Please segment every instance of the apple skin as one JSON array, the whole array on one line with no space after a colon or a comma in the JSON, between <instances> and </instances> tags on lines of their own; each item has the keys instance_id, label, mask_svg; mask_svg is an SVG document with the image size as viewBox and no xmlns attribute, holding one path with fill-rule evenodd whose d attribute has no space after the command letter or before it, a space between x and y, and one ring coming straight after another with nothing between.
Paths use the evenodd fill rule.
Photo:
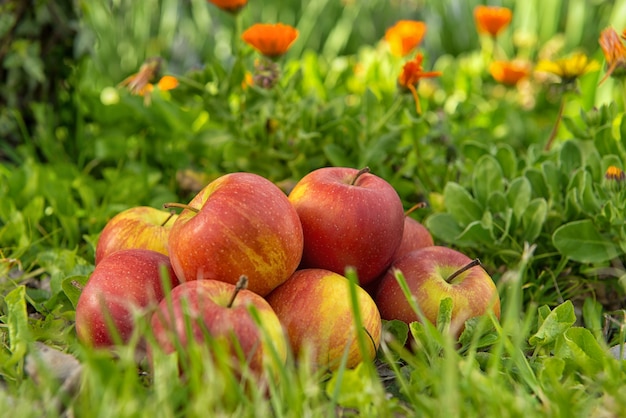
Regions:
<instances>
[{"instance_id":1,"label":"apple skin","mask_svg":"<svg viewBox=\"0 0 626 418\"><path fill-rule=\"evenodd\" d=\"M200 211L184 209L172 227L169 239L169 252L173 267L178 277L183 281L202 279L218 280L236 284L241 274L248 277L248 289L263 296L288 279L298 266L302 257L303 241L302 226L295 210L284 193L270 181L256 174L239 172L223 175L209 184L192 199L188 205Z\"/></svg>"},{"instance_id":2,"label":"apple skin","mask_svg":"<svg viewBox=\"0 0 626 418\"><path fill-rule=\"evenodd\" d=\"M426 227L418 221L406 215L405 219L404 228L401 243L393 256L393 260L396 260L412 251L425 247L434 246L434 241L432 236Z\"/></svg>"},{"instance_id":3,"label":"apple skin","mask_svg":"<svg viewBox=\"0 0 626 418\"><path fill-rule=\"evenodd\" d=\"M351 183L359 171L353 168L337 167L325 167L311 172L302 178L295 186L288 196L300 217L304 233L304 247L301 268L317 268L326 269L344 275L346 266L351 266L356 269L360 284L364 285L382 275L390 265L393 255L400 244L402 237L405 217L401 200L393 187L385 180L371 173L365 173L359 176L354 185Z\"/></svg>"},{"instance_id":4,"label":"apple skin","mask_svg":"<svg viewBox=\"0 0 626 418\"><path fill-rule=\"evenodd\" d=\"M177 216L165 211L146 206L139 206L127 209L119 213L109 220L101 232L96 246L95 261L96 265L106 256L118 250L136 248L152 250L168 255L167 245L170 230Z\"/></svg>"},{"instance_id":5,"label":"apple skin","mask_svg":"<svg viewBox=\"0 0 626 418\"><path fill-rule=\"evenodd\" d=\"M167 256L156 251L141 249L126 249L117 251L104 259L95 267L80 295L76 308L75 323L78 339L86 345L97 347L109 347L116 344L115 333L119 335L121 342L126 344L134 330L133 312L139 309L148 312L157 305L164 296L165 290L163 286L164 280L169 280L168 284L171 289L179 284ZM114 333L108 326L107 313L115 327ZM161 278L162 272L166 272L169 278Z\"/></svg>"},{"instance_id":6,"label":"apple skin","mask_svg":"<svg viewBox=\"0 0 626 418\"><path fill-rule=\"evenodd\" d=\"M167 354L175 352L177 340L183 349L188 346L192 340L198 343L206 342L207 334L217 343L224 343L232 361L231 365L238 373L241 360L236 353L238 345L250 369L258 375L264 370L264 365L273 365L269 344L273 344L280 361L284 364L287 354L287 341L281 323L273 310L265 299L254 292L244 289L239 291L231 307L227 307L237 286L222 281L212 280L198 280L183 283L171 291L171 302L168 297L162 301L150 320L158 346ZM267 331L269 341L262 337L261 329L250 313L251 304L257 310L261 326Z\"/></svg>"},{"instance_id":7,"label":"apple skin","mask_svg":"<svg viewBox=\"0 0 626 418\"><path fill-rule=\"evenodd\" d=\"M382 322L379 311L370 295L357 285L358 303L364 327L372 338L367 337L369 351L364 359L359 349L356 332L354 330L354 320L349 293L349 280L342 275L323 269L303 269L295 272L292 277L265 297L276 313L286 331L292 351L297 358L302 357L309 349L315 367L326 368L330 370L337 369L347 347L349 352L346 367L353 368L364 360L372 360L380 343Z\"/></svg>"},{"instance_id":8,"label":"apple skin","mask_svg":"<svg viewBox=\"0 0 626 418\"><path fill-rule=\"evenodd\" d=\"M394 271L399 270L403 274L412 295L426 319L435 324L437 319L440 303L445 297L451 297L453 305L450 334L457 339L463 330L466 320L493 312L498 319L500 315L500 299L495 283L485 270L480 266L474 266L453 279L451 284L445 280L456 271L473 261L464 254L451 248L440 246L431 246L416 250L395 261L387 273L382 279L377 290L375 300L383 319L388 320L398 319L407 323L420 320L410 306L395 278Z\"/></svg>"}]
</instances>

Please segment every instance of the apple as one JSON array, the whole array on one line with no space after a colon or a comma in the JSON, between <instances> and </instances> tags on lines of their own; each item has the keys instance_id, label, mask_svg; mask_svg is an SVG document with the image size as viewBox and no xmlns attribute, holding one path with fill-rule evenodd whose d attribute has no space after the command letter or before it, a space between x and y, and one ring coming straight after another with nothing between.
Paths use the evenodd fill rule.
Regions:
<instances>
[{"instance_id":1,"label":"apple","mask_svg":"<svg viewBox=\"0 0 626 418\"><path fill-rule=\"evenodd\" d=\"M156 307L167 289L179 284L167 256L155 251L143 249L126 249L117 251L103 259L94 269L80 295L76 306L75 321L77 335L80 341L88 346L101 347L113 346L118 343L127 343L135 328L135 314L147 312Z\"/></svg>"},{"instance_id":2,"label":"apple","mask_svg":"<svg viewBox=\"0 0 626 418\"><path fill-rule=\"evenodd\" d=\"M412 251L425 247L434 246L434 241L430 232L423 224L407 215L405 218L404 228L400 245L397 249L392 258L394 260L398 259Z\"/></svg>"},{"instance_id":3,"label":"apple","mask_svg":"<svg viewBox=\"0 0 626 418\"><path fill-rule=\"evenodd\" d=\"M420 319L411 307L395 278L395 272L399 271L403 274L412 296L426 319L435 324L437 319L440 303L445 298L451 298L453 305L450 332L453 337L458 338L463 330L468 319L493 312L498 319L500 315L500 301L497 289L492 279L477 260L473 260L459 251L444 246L431 246L413 251L395 261L380 283L376 295L375 300L383 319L390 320L396 319L409 323Z\"/></svg>"},{"instance_id":4,"label":"apple","mask_svg":"<svg viewBox=\"0 0 626 418\"><path fill-rule=\"evenodd\" d=\"M275 184L256 174L239 172L223 175L207 185L186 205L169 204L165 206L183 206L183 210L172 227L169 238L169 251L174 271L182 281L201 279L221 280L235 285L241 275L247 276L249 281L248 289L263 296L288 279L300 263L303 246L303 233L299 217L285 194Z\"/></svg>"},{"instance_id":5,"label":"apple","mask_svg":"<svg viewBox=\"0 0 626 418\"><path fill-rule=\"evenodd\" d=\"M169 231L177 216L173 213L146 206L140 206L127 209L119 213L109 220L101 232L96 246L95 257L95 265L108 255L118 250L136 248L152 250L168 255L167 247Z\"/></svg>"},{"instance_id":6,"label":"apple","mask_svg":"<svg viewBox=\"0 0 626 418\"><path fill-rule=\"evenodd\" d=\"M152 316L151 323L157 345L167 354L174 352L177 346L185 350L192 341L215 348L212 344L222 344L227 353L228 366L241 374L241 365L245 363L256 375L260 375L266 366L276 365L272 355L272 344L280 362L284 364L287 354L287 341L279 319L266 300L256 293L245 289L244 280L235 285L221 281L207 279L185 282L173 289L170 296L163 299ZM251 313L252 306L258 314L258 323Z\"/></svg>"},{"instance_id":7,"label":"apple","mask_svg":"<svg viewBox=\"0 0 626 418\"><path fill-rule=\"evenodd\" d=\"M301 268L317 268L326 269L344 275L346 267L351 266L355 268L361 285L364 285L383 274L389 266L393 256L401 241L404 227L404 212L402 203L396 191L387 181L369 172L368 168L361 170L342 167L324 167L311 172L303 177L294 187L289 195L289 199L295 208L301 220L304 234L304 245Z\"/></svg>"},{"instance_id":8,"label":"apple","mask_svg":"<svg viewBox=\"0 0 626 418\"><path fill-rule=\"evenodd\" d=\"M381 336L381 319L380 314L371 296L360 287L356 286L359 311L366 333L368 352L362 355L359 348L349 290L350 282L343 276L325 269L303 269L295 272L288 280L273 291L266 298L278 317L286 331L292 351L297 358L301 358L306 354L312 355L313 366L334 370L338 368L343 355L347 351L347 367L352 368L365 360L371 360L375 357Z\"/></svg>"}]
</instances>

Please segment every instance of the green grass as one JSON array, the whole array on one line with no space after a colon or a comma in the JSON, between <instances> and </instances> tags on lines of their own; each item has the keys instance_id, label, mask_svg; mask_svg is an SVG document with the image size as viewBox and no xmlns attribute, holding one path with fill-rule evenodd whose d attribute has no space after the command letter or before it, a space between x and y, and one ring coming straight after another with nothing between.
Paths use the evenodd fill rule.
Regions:
<instances>
[{"instance_id":1,"label":"green grass","mask_svg":"<svg viewBox=\"0 0 626 418\"><path fill-rule=\"evenodd\" d=\"M624 365L606 350L625 341L625 182L604 179L607 166L626 167L626 129L623 80L612 78L598 86L606 70L597 37L605 27L626 28L625 2L547 1L504 1L513 11L513 21L497 40L506 57L524 56L534 62L552 48L559 57L579 49L603 65L602 70L581 76L566 97L565 113L552 149L543 149L557 116L560 92L535 77L515 88L498 85L488 73L487 41L477 36L471 10L480 2L428 1L251 1L236 19L203 0L95 1L64 2L61 9L38 4L12 31L9 19L17 9L3 9L0 31L7 33L6 66L11 88L0 90L6 108L1 108L0 175L0 409L18 417L63 416L280 416L498 416L550 417L625 416ZM227 172L248 171L263 175L286 189L312 169L327 165L368 167L396 187L406 209L423 200L429 205L413 215L429 227L437 242L479 258L497 283L502 301L502 317L471 320L459 342L444 333L450 312L443 302L438 325L387 322L377 361L327 374L292 356L265 389L206 360L206 347L195 346L180 355L188 366L179 374L178 357L160 355L154 369L136 361L133 343L112 355L80 346L73 327L76 300L93 267L95 242L106 221L126 207L188 201L201 186ZM297 26L301 35L279 64L282 76L273 90L241 87L245 72L252 71L258 55L240 41L236 32L256 22L280 22ZM397 77L406 59L391 56L382 40L386 28L403 18L427 21L428 31L418 50L424 54L424 69L442 71L442 77L420 81L421 115L416 114L412 96L398 89ZM165 57L164 72L178 76L181 86L169 92L155 92L149 105L116 85L154 55ZM39 341L79 358L83 372L75 387L64 387L44 368L35 368ZM61 46L71 45L63 58L52 62L38 28L56 21ZM149 335L147 324L137 333Z\"/></svg>"}]
</instances>

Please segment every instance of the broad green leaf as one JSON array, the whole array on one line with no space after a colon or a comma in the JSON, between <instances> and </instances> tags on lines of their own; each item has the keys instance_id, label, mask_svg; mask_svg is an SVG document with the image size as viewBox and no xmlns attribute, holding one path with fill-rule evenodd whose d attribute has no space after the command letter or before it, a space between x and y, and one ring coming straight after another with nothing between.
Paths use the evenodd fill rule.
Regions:
<instances>
[{"instance_id":1,"label":"broad green leaf","mask_svg":"<svg viewBox=\"0 0 626 418\"><path fill-rule=\"evenodd\" d=\"M550 196L554 199L559 200L560 195L564 194L567 183L567 178L563 178L559 169L554 162L550 161L544 161L541 166L547 186L550 191Z\"/></svg>"},{"instance_id":2,"label":"broad green leaf","mask_svg":"<svg viewBox=\"0 0 626 418\"><path fill-rule=\"evenodd\" d=\"M530 181L525 177L518 177L511 182L506 193L506 195L509 205L513 210L513 214L518 222L520 221L530 202L532 193L532 189Z\"/></svg>"},{"instance_id":3,"label":"broad green leaf","mask_svg":"<svg viewBox=\"0 0 626 418\"><path fill-rule=\"evenodd\" d=\"M481 157L477 162L472 174L472 186L476 200L480 203L482 207L485 207L490 196L494 192L504 192L503 181L503 173L499 163L493 156L486 154Z\"/></svg>"},{"instance_id":4,"label":"broad green leaf","mask_svg":"<svg viewBox=\"0 0 626 418\"><path fill-rule=\"evenodd\" d=\"M323 149L324 153L330 162L335 166L345 167L349 167L353 164L350 159L346 154L345 150L338 145L333 143L325 145Z\"/></svg>"},{"instance_id":5,"label":"broad green leaf","mask_svg":"<svg viewBox=\"0 0 626 418\"><path fill-rule=\"evenodd\" d=\"M555 348L555 356L563 359L577 368L581 369L586 373L592 375L603 370L604 360L608 359L608 354L600 345L589 329L581 327L571 327L558 339Z\"/></svg>"},{"instance_id":6,"label":"broad green leaf","mask_svg":"<svg viewBox=\"0 0 626 418\"><path fill-rule=\"evenodd\" d=\"M497 191L490 194L487 204L489 211L495 214L505 212L508 207L509 207L509 203L505 194L501 191Z\"/></svg>"},{"instance_id":7,"label":"broad green leaf","mask_svg":"<svg viewBox=\"0 0 626 418\"><path fill-rule=\"evenodd\" d=\"M529 344L535 347L540 347L555 342L557 338L561 335L575 323L576 317L573 304L569 300L554 308L544 320L536 333L529 338Z\"/></svg>"},{"instance_id":8,"label":"broad green leaf","mask_svg":"<svg viewBox=\"0 0 626 418\"><path fill-rule=\"evenodd\" d=\"M458 235L462 233L463 229L459 225L454 217L448 213L437 213L430 216L426 219L424 224L434 237L445 242L451 243L454 242Z\"/></svg>"},{"instance_id":9,"label":"broad green leaf","mask_svg":"<svg viewBox=\"0 0 626 418\"><path fill-rule=\"evenodd\" d=\"M583 263L597 263L607 261L618 257L621 253L618 247L612 242L601 234L596 228L592 220L585 219L568 223L557 228L553 234L552 239L554 245L559 252L575 261Z\"/></svg>"},{"instance_id":10,"label":"broad green leaf","mask_svg":"<svg viewBox=\"0 0 626 418\"><path fill-rule=\"evenodd\" d=\"M586 212L591 215L595 215L600 209L600 203L596 197L593 187L594 183L590 173L588 171L584 171L581 177L581 182L579 190L578 188L579 196L579 201Z\"/></svg>"},{"instance_id":11,"label":"broad green leaf","mask_svg":"<svg viewBox=\"0 0 626 418\"><path fill-rule=\"evenodd\" d=\"M342 369L333 373L326 385L326 393L329 398L334 400L340 405L347 408L358 408L370 399L369 391L372 380L370 375L363 363L361 363L352 369Z\"/></svg>"},{"instance_id":12,"label":"broad green leaf","mask_svg":"<svg viewBox=\"0 0 626 418\"><path fill-rule=\"evenodd\" d=\"M481 207L466 189L457 183L452 182L448 182L444 189L444 202L447 212L451 214L457 221L463 227L474 221L482 219L483 211Z\"/></svg>"},{"instance_id":13,"label":"broad green leaf","mask_svg":"<svg viewBox=\"0 0 626 418\"><path fill-rule=\"evenodd\" d=\"M76 276L71 276L63 279L61 286L63 291L74 307L75 309L83 287L86 285L89 277L88 275L78 275Z\"/></svg>"},{"instance_id":14,"label":"broad green leaf","mask_svg":"<svg viewBox=\"0 0 626 418\"><path fill-rule=\"evenodd\" d=\"M536 198L530 202L522 217L522 225L523 229L522 238L525 241L533 243L540 234L547 216L548 206L546 200L542 198Z\"/></svg>"},{"instance_id":15,"label":"broad green leaf","mask_svg":"<svg viewBox=\"0 0 626 418\"><path fill-rule=\"evenodd\" d=\"M504 177L508 179L513 179L517 174L517 164L518 166L517 158L515 152L511 146L505 143L499 144L495 156L498 161L503 173Z\"/></svg>"},{"instance_id":16,"label":"broad green leaf","mask_svg":"<svg viewBox=\"0 0 626 418\"><path fill-rule=\"evenodd\" d=\"M404 321L396 320L383 320L383 332L386 332L392 335L400 344L404 345L407 340L409 331L408 326Z\"/></svg>"},{"instance_id":17,"label":"broad green leaf","mask_svg":"<svg viewBox=\"0 0 626 418\"><path fill-rule=\"evenodd\" d=\"M493 242L494 239L492 235L492 231L484 226L483 221L473 221L457 236L453 242L457 245L477 246L478 245L488 245Z\"/></svg>"},{"instance_id":18,"label":"broad green leaf","mask_svg":"<svg viewBox=\"0 0 626 418\"><path fill-rule=\"evenodd\" d=\"M541 197L546 199L550 199L550 191L547 185L543 172L535 168L530 168L526 170L525 175L528 179L531 185L532 191L532 195L536 197Z\"/></svg>"},{"instance_id":19,"label":"broad green leaf","mask_svg":"<svg viewBox=\"0 0 626 418\"><path fill-rule=\"evenodd\" d=\"M569 140L564 142L560 150L559 163L561 167L561 172L567 176L569 176L576 170L581 168L583 164L583 159L581 150L576 141Z\"/></svg>"},{"instance_id":20,"label":"broad green leaf","mask_svg":"<svg viewBox=\"0 0 626 418\"><path fill-rule=\"evenodd\" d=\"M549 384L553 382L561 381L565 368L565 360L559 357L548 357L540 363L540 366L538 374L539 379L545 384Z\"/></svg>"},{"instance_id":21,"label":"broad green leaf","mask_svg":"<svg viewBox=\"0 0 626 418\"><path fill-rule=\"evenodd\" d=\"M7 307L7 323L9 334L9 348L11 352L11 356L8 362L5 366L13 365L22 360L27 351L27 347L31 340L28 323L28 317L25 297L27 292L24 285L17 287L6 295L5 300Z\"/></svg>"},{"instance_id":22,"label":"broad green leaf","mask_svg":"<svg viewBox=\"0 0 626 418\"><path fill-rule=\"evenodd\" d=\"M603 332L602 315L603 307L598 301L588 297L585 300L583 304L583 320L586 328L590 330L594 335L597 340L601 340L603 337Z\"/></svg>"}]
</instances>

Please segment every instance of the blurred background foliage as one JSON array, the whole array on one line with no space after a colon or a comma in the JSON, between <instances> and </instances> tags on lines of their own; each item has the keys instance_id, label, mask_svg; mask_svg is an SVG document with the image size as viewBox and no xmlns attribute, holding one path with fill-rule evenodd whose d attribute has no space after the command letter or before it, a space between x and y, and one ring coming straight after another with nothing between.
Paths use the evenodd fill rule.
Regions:
<instances>
[{"instance_id":1,"label":"blurred background foliage","mask_svg":"<svg viewBox=\"0 0 626 418\"><path fill-rule=\"evenodd\" d=\"M513 89L499 84L489 75L486 54L490 41L477 35L472 9L483 1L397 0L318 0L251 0L236 18L204 0L60 0L56 1L10 0L0 4L0 138L0 244L3 273L15 270L17 260L29 278L51 273L52 260L65 259L66 275L91 263L96 236L109 218L127 207L143 204L160 207L164 201L188 200L200 187L223 173L241 170L262 174L286 189L306 173L324 165L366 166L395 185L407 208L422 200L430 205L415 216L430 225L439 243L455 246L481 258L497 275L520 258L526 241L536 244L531 297L549 300L592 291L600 277L611 277L610 285L619 288L626 235L618 193L611 210L596 217L608 195L601 183L607 164L624 167L624 90L613 78L598 86L605 69L579 77L579 92L569 98L553 152L542 151L558 113L558 99L551 88L535 80ZM513 22L498 38L498 46L507 58L557 58L578 50L605 64L598 42L599 33L610 25L620 32L626 25L626 0L514 0L488 3L513 9ZM294 24L300 36L280 63L282 76L273 90L243 85L246 72L253 71L257 55L241 42L237 33L256 22ZM392 56L382 40L386 29L401 19L423 20L429 27L419 50L425 55L425 69L443 71L440 78L419 82L424 114L416 115L411 96L399 91L396 81L405 59ZM147 57L163 57L163 73L175 75L181 83L176 90L152 94L149 102L119 87L120 82L138 70ZM591 220L604 243L594 259L579 259L563 242L581 231L581 224L555 234L560 225ZM512 190L529 186L528 199L514 200ZM468 201L459 200L458 189L468 190Z\"/></svg>"}]
</instances>

